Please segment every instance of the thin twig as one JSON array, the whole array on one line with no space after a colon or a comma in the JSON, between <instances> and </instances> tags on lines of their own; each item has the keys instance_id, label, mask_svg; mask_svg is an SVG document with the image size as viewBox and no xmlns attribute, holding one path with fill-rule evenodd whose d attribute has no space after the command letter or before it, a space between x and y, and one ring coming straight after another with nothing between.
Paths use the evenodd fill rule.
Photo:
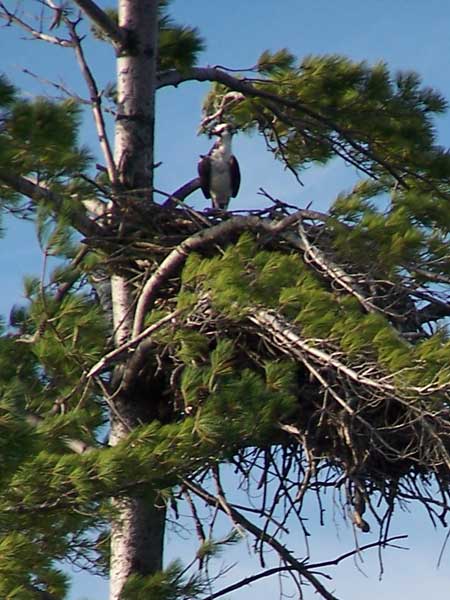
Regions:
<instances>
[{"instance_id":1,"label":"thin twig","mask_svg":"<svg viewBox=\"0 0 450 600\"><path fill-rule=\"evenodd\" d=\"M63 47L73 47L72 41L57 37L37 30L8 10L3 2L0 2L0 9L4 10L0 13L0 17L8 21L8 24L13 23L26 31L36 39L51 43Z\"/></svg>"},{"instance_id":2,"label":"thin twig","mask_svg":"<svg viewBox=\"0 0 450 600\"><path fill-rule=\"evenodd\" d=\"M98 138L104 156L109 177L111 184L115 185L118 181L117 170L114 159L112 150L107 133L102 107L102 98L95 79L86 59L80 38L77 33L75 24L66 17L65 22L70 34L72 42L81 72L84 78L89 92L94 120L96 126Z\"/></svg>"}]
</instances>

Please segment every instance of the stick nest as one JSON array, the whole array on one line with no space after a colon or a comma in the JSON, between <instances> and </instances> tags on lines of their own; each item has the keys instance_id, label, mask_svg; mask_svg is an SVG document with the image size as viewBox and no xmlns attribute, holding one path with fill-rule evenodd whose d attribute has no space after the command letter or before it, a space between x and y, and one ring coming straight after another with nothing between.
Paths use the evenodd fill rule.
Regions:
<instances>
[{"instance_id":1,"label":"stick nest","mask_svg":"<svg viewBox=\"0 0 450 600\"><path fill-rule=\"evenodd\" d=\"M440 370L420 384L410 374L426 367L418 358L397 370L388 367L370 351L347 352L334 336L308 336L301 323L276 308L258 304L234 317L218 309L203 283L193 283L189 291L197 293L197 303L172 321L171 328L199 332L210 340L210 351L223 336L236 340L236 367L244 365L261 371L265 361L288 358L296 364L298 404L295 414L274 423L272 442L262 448L243 447L236 451L235 465L247 483L254 468L260 469L260 486L268 485L274 469L284 465L278 496L288 498L293 512L299 515L306 491L331 487L344 493L344 506L351 511L354 524L364 532L371 528L363 516L369 507L382 529L386 531L396 502L417 500L425 506L431 518L445 524L450 500L450 435L449 404L450 379ZM127 246L126 252L116 251L124 269L131 270L135 276L137 298L143 292L149 266L158 269L164 259L169 266L157 282L157 290L152 290L152 305L160 311L174 311L177 306L176 292L182 289L180 261L171 269L170 256L182 245L187 258L194 250L204 258L222 255L246 230L252 233L258 248L297 257L329 293L339 298L349 297L358 302L361 314L381 316L393 333L412 350L435 334L442 318L450 314L450 307L440 293L433 293L426 284L412 284L409 273L390 278L364 263L363 257L354 264L344 259L334 246L335 229L326 216L306 209L293 212L279 202L272 209L240 217L226 213L203 215L186 208L161 210L156 220L159 242L155 244L155 231L148 232L152 237L152 246L146 257L147 271L142 267L142 251L133 252L143 240ZM164 402L173 397L170 419L180 419L187 412L178 386L184 366L177 353L176 343L159 342L156 336L151 350L158 358L164 386L171 388L171 394L164 393ZM201 243L189 243L200 234L205 236ZM261 506L262 511L273 511L274 507ZM147 233L136 223L143 239Z\"/></svg>"}]
</instances>

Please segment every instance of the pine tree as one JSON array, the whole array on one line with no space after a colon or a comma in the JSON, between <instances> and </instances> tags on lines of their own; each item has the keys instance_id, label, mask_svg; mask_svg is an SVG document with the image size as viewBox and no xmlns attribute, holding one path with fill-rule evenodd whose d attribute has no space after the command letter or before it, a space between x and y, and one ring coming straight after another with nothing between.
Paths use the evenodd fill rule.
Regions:
<instances>
[{"instance_id":1,"label":"pine tree","mask_svg":"<svg viewBox=\"0 0 450 600\"><path fill-rule=\"evenodd\" d=\"M450 157L435 141L434 117L446 110L446 101L413 73L391 74L385 64L370 65L337 56L310 56L298 61L287 49L263 52L252 68L239 76L220 67L196 66L204 42L197 29L173 22L167 0L119 0L117 10L103 10L91 0L35 3L41 17L39 29L19 9L0 2L0 16L42 40L73 50L85 80L105 165L97 167L89 151L79 145L80 100L27 99L4 75L0 81L0 184L2 209L33 220L44 255L59 258L49 283L30 276L25 283L27 303L14 308L0 336L0 375L1 385L0 598L64 599L69 585L60 565L66 560L110 577L110 600L211 598L211 586L220 587L205 567L220 551L246 534L253 539L263 565L269 548L279 563L221 592L232 590L270 574L287 573L301 586L307 583L325 599L335 598L316 575L320 566L297 558L282 536L293 517L307 536L301 515L306 496L336 486L356 528L364 532L378 525L380 547L387 544L393 509L406 500L424 504L431 516L445 523L449 501L449 341L444 321L450 312L447 302ZM160 203L153 188L155 95L162 87L178 86L182 103L184 81L211 81L201 126L205 133L224 121L241 131L262 133L272 156L296 175L311 164L324 165L337 155L365 176L350 192L340 195L327 213L293 208L273 198L271 208L240 215L224 212L196 212L183 203L199 186L198 178L186 183ZM163 564L164 534L169 517L190 508L200 542L195 558ZM117 56L117 79L101 91L85 57L83 44L87 26L100 43L112 44ZM246 508L235 503L222 474L231 465L250 496ZM215 538L216 515L206 523L200 503L229 519L229 535ZM108 137L106 99L115 118L114 144ZM254 490L262 490L256 507L251 505Z\"/></svg>"}]
</instances>

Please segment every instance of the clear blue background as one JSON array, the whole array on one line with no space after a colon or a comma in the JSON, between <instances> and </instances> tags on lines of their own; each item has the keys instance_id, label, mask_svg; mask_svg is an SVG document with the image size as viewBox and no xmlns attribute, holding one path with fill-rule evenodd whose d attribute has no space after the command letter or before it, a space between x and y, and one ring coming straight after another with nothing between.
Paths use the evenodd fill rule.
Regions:
<instances>
[{"instance_id":1,"label":"clear blue background","mask_svg":"<svg viewBox=\"0 0 450 600\"><path fill-rule=\"evenodd\" d=\"M248 67L254 64L262 50L286 47L300 57L309 54L340 53L357 60L386 61L392 69L415 70L421 74L426 84L437 88L450 98L450 3L445 0L340 0L283 0L229 0L222 2L211 0L178 1L173 2L173 14L178 22L198 26L209 46L200 61L201 65L223 65L234 68ZM351 559L335 569L333 584L337 597L352 600L398 599L421 600L425 597L445 597L449 596L450 554L445 552L439 570L436 563L447 531L434 531L425 515L412 507L410 512L398 513L392 533L410 533L407 545L410 551L388 550L383 554L384 574L380 583L376 549L362 556L357 569ZM243 182L239 197L230 206L235 209L259 206L263 201L257 193L260 187L289 203L321 209L327 207L338 191L348 187L357 175L354 170L335 160L327 169L310 169L301 175L305 185L301 187L265 152L263 139L240 136L235 140L235 151L241 163ZM168 193L196 175L197 156L208 149L210 141L195 134L201 117L201 103L209 85L194 82L172 89L162 90L158 97L157 160L163 162L157 173L157 186ZM0 69L28 94L57 94L52 89L20 71L24 66L43 78L62 82L82 95L87 95L70 50L57 48L38 41L25 41L26 35L13 27L1 27L0 32ZM27 273L42 273L42 255L34 240L32 226L7 218L7 234L0 242L0 271L2 279L0 314L7 316L12 305L22 301L22 276ZM317 524L317 511L313 503L309 508L313 533L311 560L329 559L353 547L353 532L341 520L330 498L327 522L321 529ZM114 77L114 55L107 46L87 42L86 46L90 63L102 85ZM107 585L95 578L74 572L72 600L107 600ZM277 597L277 581L273 580L231 595L236 600L255 598L267 600ZM251 563L243 542L238 564L226 580L231 582L259 570L256 562ZM101 161L92 118L87 113L81 141L92 147ZM183 558L189 545L174 534L170 534L168 555ZM437 123L441 144L449 144L449 118L443 118ZM200 193L188 199L198 209L206 205ZM34 0L25 0L21 6L31 13L35 6ZM370 534L359 539L361 545L374 540ZM306 590L305 598L313 598L313 590ZM295 531L289 541L295 545ZM16 2L6 2L11 8ZM108 2L98 2L105 8Z\"/></svg>"}]
</instances>

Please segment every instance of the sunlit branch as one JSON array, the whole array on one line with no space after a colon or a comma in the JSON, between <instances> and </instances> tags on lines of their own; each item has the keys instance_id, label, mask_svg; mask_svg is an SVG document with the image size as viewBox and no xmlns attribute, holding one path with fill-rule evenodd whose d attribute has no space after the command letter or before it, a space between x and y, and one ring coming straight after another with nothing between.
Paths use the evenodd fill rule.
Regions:
<instances>
[{"instance_id":1,"label":"sunlit branch","mask_svg":"<svg viewBox=\"0 0 450 600\"><path fill-rule=\"evenodd\" d=\"M240 92L246 96L260 98L266 101L269 110L276 109L281 106L302 113L333 130L343 138L350 147L360 154L382 166L404 189L409 187L401 175L387 162L372 150L354 140L351 132L345 130L332 120L315 111L300 101L279 95L254 85L251 79L239 79L220 69L212 67L198 67L190 69L187 73L181 73L177 71L168 71L160 75L158 87L176 86L184 82L194 80L202 82L208 81L221 83L233 90Z\"/></svg>"},{"instance_id":2,"label":"sunlit branch","mask_svg":"<svg viewBox=\"0 0 450 600\"><path fill-rule=\"evenodd\" d=\"M145 316L158 291L163 283L184 263L190 253L213 243L226 236L244 230L260 231L271 234L279 234L287 227L301 218L304 211L300 210L276 222L268 222L256 216L237 216L205 230L199 232L187 238L167 256L144 286L137 304L133 328L133 336L137 336L141 331Z\"/></svg>"}]
</instances>

